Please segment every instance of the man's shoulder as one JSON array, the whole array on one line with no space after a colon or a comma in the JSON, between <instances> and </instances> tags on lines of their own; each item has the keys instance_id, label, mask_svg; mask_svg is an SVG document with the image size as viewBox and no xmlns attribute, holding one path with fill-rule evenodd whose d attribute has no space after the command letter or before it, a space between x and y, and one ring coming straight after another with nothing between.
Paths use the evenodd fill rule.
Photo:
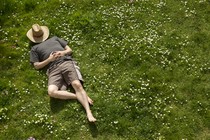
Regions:
<instances>
[{"instance_id":1,"label":"man's shoulder","mask_svg":"<svg viewBox=\"0 0 210 140\"><path fill-rule=\"evenodd\" d=\"M51 42L58 41L59 37L55 36L52 37L45 41L45 43Z\"/></svg>"},{"instance_id":2,"label":"man's shoulder","mask_svg":"<svg viewBox=\"0 0 210 140\"><path fill-rule=\"evenodd\" d=\"M50 42L55 41L57 37L55 36L52 37L46 40L45 41L38 44L36 44L32 47L36 48L40 46L44 45Z\"/></svg>"},{"instance_id":3,"label":"man's shoulder","mask_svg":"<svg viewBox=\"0 0 210 140\"><path fill-rule=\"evenodd\" d=\"M49 40L57 40L59 38L56 36L54 36L48 39Z\"/></svg>"},{"instance_id":4,"label":"man's shoulder","mask_svg":"<svg viewBox=\"0 0 210 140\"><path fill-rule=\"evenodd\" d=\"M41 46L43 46L50 43L58 40L59 38L56 36L54 36L50 38L45 41L38 44L34 44L36 45L32 46L32 49L35 49Z\"/></svg>"},{"instance_id":5,"label":"man's shoulder","mask_svg":"<svg viewBox=\"0 0 210 140\"><path fill-rule=\"evenodd\" d=\"M41 43L37 44L36 44L31 47L31 50L35 50L40 44Z\"/></svg>"}]
</instances>

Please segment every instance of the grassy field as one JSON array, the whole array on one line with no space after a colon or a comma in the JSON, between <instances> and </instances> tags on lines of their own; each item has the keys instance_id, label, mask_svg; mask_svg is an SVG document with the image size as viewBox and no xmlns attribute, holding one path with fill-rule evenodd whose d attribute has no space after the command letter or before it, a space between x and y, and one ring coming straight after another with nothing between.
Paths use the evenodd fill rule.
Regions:
<instances>
[{"instance_id":1,"label":"grassy field","mask_svg":"<svg viewBox=\"0 0 210 140\"><path fill-rule=\"evenodd\" d=\"M111 140L210 140L210 13L210 4L208 0L181 1L175 0L140 0L130 3L126 0L21 0L2 0L0 7L0 121L0 140L23 140L33 136L37 140ZM31 46L25 34L34 23L48 26L52 36L56 35L68 41L74 52L73 56L78 62L85 80L84 86L90 97L94 100L94 104L91 108L98 121L94 124L88 123L83 109L77 101L65 101L50 98L47 94L47 79L45 71L37 71L29 64L29 52Z\"/></svg>"}]
</instances>

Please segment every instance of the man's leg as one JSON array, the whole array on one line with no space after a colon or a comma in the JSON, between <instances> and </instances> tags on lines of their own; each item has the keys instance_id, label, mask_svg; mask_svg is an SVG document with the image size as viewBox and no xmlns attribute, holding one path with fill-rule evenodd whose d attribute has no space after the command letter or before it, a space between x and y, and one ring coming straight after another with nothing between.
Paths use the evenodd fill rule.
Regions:
<instances>
[{"instance_id":1,"label":"man's leg","mask_svg":"<svg viewBox=\"0 0 210 140\"><path fill-rule=\"evenodd\" d=\"M68 85L64 82L63 82L61 87L60 90L62 91L66 91L68 89ZM87 95L88 101L88 103L91 105L93 105L93 100L88 96Z\"/></svg>"},{"instance_id":2,"label":"man's leg","mask_svg":"<svg viewBox=\"0 0 210 140\"><path fill-rule=\"evenodd\" d=\"M91 122L95 122L96 120L92 114L91 110L90 109L88 98L88 97L84 89L79 80L74 80L71 84L74 89L76 93L76 96L78 100L82 105L85 109L87 116L87 117L90 123Z\"/></svg>"},{"instance_id":3,"label":"man's leg","mask_svg":"<svg viewBox=\"0 0 210 140\"><path fill-rule=\"evenodd\" d=\"M49 85L48 88L48 93L50 97L61 99L77 99L77 96L73 93L66 91L62 91L57 89L59 88L55 85Z\"/></svg>"}]
</instances>

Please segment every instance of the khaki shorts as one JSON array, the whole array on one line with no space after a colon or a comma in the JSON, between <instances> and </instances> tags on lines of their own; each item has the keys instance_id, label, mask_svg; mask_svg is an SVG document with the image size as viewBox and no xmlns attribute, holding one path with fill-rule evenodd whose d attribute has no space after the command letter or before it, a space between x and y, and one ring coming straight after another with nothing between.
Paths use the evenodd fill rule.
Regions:
<instances>
[{"instance_id":1,"label":"khaki shorts","mask_svg":"<svg viewBox=\"0 0 210 140\"><path fill-rule=\"evenodd\" d=\"M74 65L73 61L65 61L56 67L52 69L48 72L48 86L51 85L56 85L59 89L63 87L61 86L68 84L66 85L70 85L74 80L79 80L79 78L77 74L76 69Z\"/></svg>"}]
</instances>

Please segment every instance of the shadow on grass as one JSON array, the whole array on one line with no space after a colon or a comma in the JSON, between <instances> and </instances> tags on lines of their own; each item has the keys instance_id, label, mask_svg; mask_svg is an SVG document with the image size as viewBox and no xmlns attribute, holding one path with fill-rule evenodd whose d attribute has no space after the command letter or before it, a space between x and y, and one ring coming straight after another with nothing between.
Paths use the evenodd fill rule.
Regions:
<instances>
[{"instance_id":1,"label":"shadow on grass","mask_svg":"<svg viewBox=\"0 0 210 140\"><path fill-rule=\"evenodd\" d=\"M53 114L54 112L54 114L59 112L64 109L65 109L65 107L68 103L69 105L69 100L63 100L52 98L50 98L50 107ZM93 138L97 138L98 134L98 129L96 123L94 123L88 122L89 129ZM72 100L73 102L77 102L77 100Z\"/></svg>"},{"instance_id":2,"label":"shadow on grass","mask_svg":"<svg viewBox=\"0 0 210 140\"><path fill-rule=\"evenodd\" d=\"M53 98L51 96L50 101L50 106L52 113L57 113L61 111L63 109L64 109L67 104L69 104L69 102L70 100L66 100L59 99ZM67 87L65 87L65 85L63 90L69 90L71 92L75 92L73 88L71 86ZM75 102L77 100L71 100L71 101L71 102Z\"/></svg>"},{"instance_id":3,"label":"shadow on grass","mask_svg":"<svg viewBox=\"0 0 210 140\"><path fill-rule=\"evenodd\" d=\"M92 136L93 138L97 138L98 134L98 129L96 123L90 123L89 121L88 125L89 123L89 128Z\"/></svg>"},{"instance_id":4,"label":"shadow on grass","mask_svg":"<svg viewBox=\"0 0 210 140\"><path fill-rule=\"evenodd\" d=\"M50 98L50 106L52 113L57 113L66 108L65 107L68 103L69 105L69 100L63 100L54 98ZM98 134L98 129L96 123L93 123L89 122L88 125L89 125L89 129L93 138L97 138ZM72 87L68 87L68 90L69 88L71 92L74 91ZM75 102L79 102L76 100L71 100L71 101Z\"/></svg>"},{"instance_id":5,"label":"shadow on grass","mask_svg":"<svg viewBox=\"0 0 210 140\"><path fill-rule=\"evenodd\" d=\"M57 113L66 108L64 107L69 103L68 100L63 100L52 98L50 98L50 106L52 113Z\"/></svg>"}]
</instances>

